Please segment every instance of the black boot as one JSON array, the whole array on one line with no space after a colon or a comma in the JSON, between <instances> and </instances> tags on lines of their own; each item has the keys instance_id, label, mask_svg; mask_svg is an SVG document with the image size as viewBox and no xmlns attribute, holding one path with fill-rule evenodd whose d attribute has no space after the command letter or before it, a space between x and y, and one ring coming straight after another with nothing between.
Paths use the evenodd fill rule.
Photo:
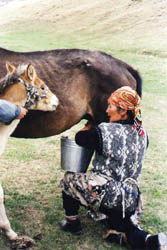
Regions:
<instances>
[{"instance_id":1,"label":"black boot","mask_svg":"<svg viewBox=\"0 0 167 250\"><path fill-rule=\"evenodd\" d=\"M164 233L160 233L156 235L152 235L148 237L146 243L147 249L152 250L167 250L167 237Z\"/></svg>"},{"instance_id":2,"label":"black boot","mask_svg":"<svg viewBox=\"0 0 167 250\"><path fill-rule=\"evenodd\" d=\"M72 221L65 219L63 219L60 223L61 230L62 229L65 231L70 232L77 235L81 234L82 230L81 224L79 219L74 220Z\"/></svg>"}]
</instances>

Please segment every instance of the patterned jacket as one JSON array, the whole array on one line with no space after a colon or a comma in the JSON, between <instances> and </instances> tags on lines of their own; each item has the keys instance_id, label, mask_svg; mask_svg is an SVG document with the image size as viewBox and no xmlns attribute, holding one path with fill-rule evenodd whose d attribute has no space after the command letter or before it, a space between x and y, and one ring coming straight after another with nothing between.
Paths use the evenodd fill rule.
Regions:
<instances>
[{"instance_id":1,"label":"patterned jacket","mask_svg":"<svg viewBox=\"0 0 167 250\"><path fill-rule=\"evenodd\" d=\"M137 183L141 170L147 146L147 138L146 131L143 136L139 136L136 130L135 131L132 124L108 123L103 123L98 126L100 130L102 138L102 155L97 152L93 161L93 167L92 171L98 175L108 180L105 186L105 195L102 201L103 206L119 210L132 211L136 209L138 202L139 191Z\"/></svg>"}]
</instances>

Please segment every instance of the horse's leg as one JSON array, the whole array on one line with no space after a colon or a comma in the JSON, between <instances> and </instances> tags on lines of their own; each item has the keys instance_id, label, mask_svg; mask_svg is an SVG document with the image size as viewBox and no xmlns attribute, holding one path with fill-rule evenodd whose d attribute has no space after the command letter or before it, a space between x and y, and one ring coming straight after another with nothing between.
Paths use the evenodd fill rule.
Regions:
<instances>
[{"instance_id":1,"label":"horse's leg","mask_svg":"<svg viewBox=\"0 0 167 250\"><path fill-rule=\"evenodd\" d=\"M0 229L4 230L6 235L7 236L9 240L13 240L17 238L17 234L11 229L10 223L7 217L4 205L4 194L3 189L0 183Z\"/></svg>"},{"instance_id":2,"label":"horse's leg","mask_svg":"<svg viewBox=\"0 0 167 250\"><path fill-rule=\"evenodd\" d=\"M6 235L11 242L11 245L12 249L21 249L30 247L34 245L35 244L34 240L26 236L18 236L11 228L10 223L7 217L4 205L4 194L3 189L0 183L0 229L4 230Z\"/></svg>"}]
</instances>

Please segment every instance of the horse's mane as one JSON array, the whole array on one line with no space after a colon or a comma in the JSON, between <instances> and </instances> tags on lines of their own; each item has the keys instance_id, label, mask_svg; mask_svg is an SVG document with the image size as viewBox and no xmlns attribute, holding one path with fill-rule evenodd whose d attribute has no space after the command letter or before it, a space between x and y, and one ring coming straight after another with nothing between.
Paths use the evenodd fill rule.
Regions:
<instances>
[{"instance_id":1,"label":"horse's mane","mask_svg":"<svg viewBox=\"0 0 167 250\"><path fill-rule=\"evenodd\" d=\"M18 82L25 69L26 65L22 64L24 65L19 65L16 70L15 72L11 73L7 73L5 77L1 79L0 80L0 93L4 93L2 92L9 86L13 84Z\"/></svg>"}]
</instances>

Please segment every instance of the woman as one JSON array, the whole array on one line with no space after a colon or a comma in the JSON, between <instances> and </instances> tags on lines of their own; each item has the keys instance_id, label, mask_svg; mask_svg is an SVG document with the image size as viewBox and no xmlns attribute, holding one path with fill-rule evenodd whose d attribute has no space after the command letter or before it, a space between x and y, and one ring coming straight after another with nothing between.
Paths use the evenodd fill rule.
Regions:
<instances>
[{"instance_id":1,"label":"woman","mask_svg":"<svg viewBox=\"0 0 167 250\"><path fill-rule=\"evenodd\" d=\"M78 234L82 230L80 221L78 215L79 206L83 205L107 215L107 221L111 233L106 237L112 241L122 242L123 237L133 249L138 248L142 249L146 248L152 250L167 249L167 237L162 233L155 235L151 235L138 227L137 223L138 215L140 215L142 209L139 189L137 181L141 171L142 165L148 144L148 138L145 130L142 125L140 106L140 98L136 92L129 87L122 87L114 92L108 99L108 107L106 111L109 117L109 123L103 123L94 128L89 124L75 135L76 143L87 148L95 149L96 153L93 163L93 168L89 172L84 174L67 172L61 182L63 190L62 194L63 200L63 208L65 209L66 219L61 222L61 227L63 230ZM115 234L112 232L122 232Z\"/></svg>"}]
</instances>

